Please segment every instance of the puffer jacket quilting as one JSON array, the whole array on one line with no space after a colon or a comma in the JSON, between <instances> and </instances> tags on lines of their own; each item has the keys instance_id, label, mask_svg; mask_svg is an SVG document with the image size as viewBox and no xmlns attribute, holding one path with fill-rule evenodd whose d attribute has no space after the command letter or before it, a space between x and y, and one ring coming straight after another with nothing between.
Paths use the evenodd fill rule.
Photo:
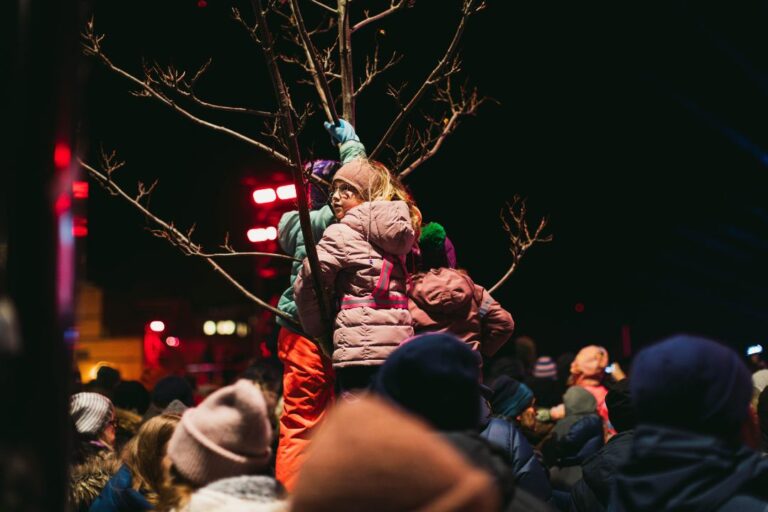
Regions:
<instances>
[{"instance_id":1,"label":"puffer jacket quilting","mask_svg":"<svg viewBox=\"0 0 768 512\"><path fill-rule=\"evenodd\" d=\"M479 350L485 357L492 357L510 338L514 329L514 322L511 315L482 287L478 285L463 271L449 268L438 268L414 275L412 288L409 293L409 309L413 318L415 332L449 332L457 336L474 350Z\"/></svg>"},{"instance_id":2,"label":"puffer jacket quilting","mask_svg":"<svg viewBox=\"0 0 768 512\"><path fill-rule=\"evenodd\" d=\"M341 221L328 227L317 246L323 289L337 301L344 297L363 298L371 295L379 279L385 257L400 259L410 251L415 239L415 235L407 204L402 201L376 201L364 203L349 210ZM365 306L337 311L333 329L334 349L332 359L335 367L380 365L403 341L413 335L412 320L408 309L377 309ZM303 328L310 336L319 337L325 335L319 313L318 302L314 292L309 264L306 258L294 285L294 296ZM407 275L403 265L396 264L392 273L388 292L405 295L407 291Z\"/></svg>"}]
</instances>

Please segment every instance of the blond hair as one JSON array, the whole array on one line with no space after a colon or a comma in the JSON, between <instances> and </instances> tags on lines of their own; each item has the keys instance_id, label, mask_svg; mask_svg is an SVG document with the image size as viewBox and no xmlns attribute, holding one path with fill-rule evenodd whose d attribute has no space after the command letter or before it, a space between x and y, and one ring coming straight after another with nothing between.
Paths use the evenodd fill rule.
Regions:
<instances>
[{"instance_id":1,"label":"blond hair","mask_svg":"<svg viewBox=\"0 0 768 512\"><path fill-rule=\"evenodd\" d=\"M163 461L165 457L167 444L180 420L180 415L162 414L149 420L140 427L135 437L126 444L122 454L123 461L132 474L132 486L135 490L140 491L151 504L158 505L158 493L165 480Z\"/></svg>"},{"instance_id":2,"label":"blond hair","mask_svg":"<svg viewBox=\"0 0 768 512\"><path fill-rule=\"evenodd\" d=\"M383 163L373 160L366 160L375 173L375 177L371 182L369 189L364 191L359 191L361 197L366 201L404 201L408 206L412 224L417 236L419 235L422 221L422 216L412 197L400 181Z\"/></svg>"}]
</instances>

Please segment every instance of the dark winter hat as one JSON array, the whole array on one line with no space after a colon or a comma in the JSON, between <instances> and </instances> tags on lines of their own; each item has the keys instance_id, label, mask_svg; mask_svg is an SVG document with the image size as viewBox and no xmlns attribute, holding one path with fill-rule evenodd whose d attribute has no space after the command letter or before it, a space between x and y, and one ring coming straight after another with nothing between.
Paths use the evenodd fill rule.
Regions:
<instances>
[{"instance_id":1,"label":"dark winter hat","mask_svg":"<svg viewBox=\"0 0 768 512\"><path fill-rule=\"evenodd\" d=\"M637 356L633 365L630 389L638 423L655 423L700 432L730 437L736 435L748 414L748 407L752 393L752 383L748 369L734 351L711 340L687 335L678 335L643 350Z\"/></svg>"},{"instance_id":2,"label":"dark winter hat","mask_svg":"<svg viewBox=\"0 0 768 512\"><path fill-rule=\"evenodd\" d=\"M622 432L635 428L636 420L634 410L632 406L629 379L623 379L610 387L605 399L609 417L611 424L617 432Z\"/></svg>"},{"instance_id":3,"label":"dark winter hat","mask_svg":"<svg viewBox=\"0 0 768 512\"><path fill-rule=\"evenodd\" d=\"M422 226L421 234L419 240L419 248L421 252L421 269L426 270L434 268L456 268L456 259L455 248L448 238L445 230L443 226L436 222L431 222Z\"/></svg>"},{"instance_id":4,"label":"dark winter hat","mask_svg":"<svg viewBox=\"0 0 768 512\"><path fill-rule=\"evenodd\" d=\"M375 188L379 178L379 174L373 166L371 162L363 158L357 158L343 165L336 173L333 179L342 181L353 186L364 198L368 196L369 191Z\"/></svg>"},{"instance_id":5,"label":"dark winter hat","mask_svg":"<svg viewBox=\"0 0 768 512\"><path fill-rule=\"evenodd\" d=\"M149 406L150 402L150 394L140 382L131 380L133 381L122 381L116 387L114 391L113 402L116 407L127 410L136 412L140 415L144 414Z\"/></svg>"},{"instance_id":6,"label":"dark winter hat","mask_svg":"<svg viewBox=\"0 0 768 512\"><path fill-rule=\"evenodd\" d=\"M478 355L453 334L422 334L405 342L391 354L379 371L374 387L375 391L429 422L439 430L459 430L476 428L480 420L480 363Z\"/></svg>"},{"instance_id":7,"label":"dark winter hat","mask_svg":"<svg viewBox=\"0 0 768 512\"><path fill-rule=\"evenodd\" d=\"M201 486L223 478L257 473L265 470L269 462L271 451L270 445L272 434L265 400L259 388L248 380L240 380L234 384L221 388L207 397L198 407L189 409L183 415L168 444L167 452L176 469L187 479Z\"/></svg>"},{"instance_id":8,"label":"dark winter hat","mask_svg":"<svg viewBox=\"0 0 768 512\"><path fill-rule=\"evenodd\" d=\"M491 406L494 413L510 418L515 418L531 405L534 395L530 388L525 384L515 380L508 376L504 375L495 380L492 387L494 394L491 402Z\"/></svg>"},{"instance_id":9,"label":"dark winter hat","mask_svg":"<svg viewBox=\"0 0 768 512\"><path fill-rule=\"evenodd\" d=\"M96 380L97 384L107 390L113 390L120 381L121 377L119 370L109 366L102 366L98 368Z\"/></svg>"},{"instance_id":10,"label":"dark winter hat","mask_svg":"<svg viewBox=\"0 0 768 512\"><path fill-rule=\"evenodd\" d=\"M157 382L152 393L152 402L161 408L165 408L168 404L174 400L179 400L189 407L194 406L193 391L191 386L187 380L178 376L167 376Z\"/></svg>"}]
</instances>

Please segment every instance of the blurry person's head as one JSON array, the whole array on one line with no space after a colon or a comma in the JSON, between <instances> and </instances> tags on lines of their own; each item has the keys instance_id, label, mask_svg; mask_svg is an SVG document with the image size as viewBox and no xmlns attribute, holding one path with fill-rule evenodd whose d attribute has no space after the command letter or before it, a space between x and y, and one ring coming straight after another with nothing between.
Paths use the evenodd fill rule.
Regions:
<instances>
[{"instance_id":1,"label":"blurry person's head","mask_svg":"<svg viewBox=\"0 0 768 512\"><path fill-rule=\"evenodd\" d=\"M111 448L115 440L115 410L111 401L101 394L85 392L74 394L70 399L70 415L73 421L78 437L78 445L100 446L106 448Z\"/></svg>"},{"instance_id":2,"label":"blurry person's head","mask_svg":"<svg viewBox=\"0 0 768 512\"><path fill-rule=\"evenodd\" d=\"M188 407L194 406L193 394L193 390L188 380L182 377L172 375L163 378L158 381L155 386L152 393L152 403L161 408L165 408L174 400L178 400Z\"/></svg>"},{"instance_id":3,"label":"blurry person's head","mask_svg":"<svg viewBox=\"0 0 768 512\"><path fill-rule=\"evenodd\" d=\"M589 345L580 350L571 364L570 369L570 379L572 384L596 384L601 382L605 375L605 369L609 363L609 356L607 350L601 346L593 345Z\"/></svg>"},{"instance_id":4,"label":"blurry person's head","mask_svg":"<svg viewBox=\"0 0 768 512\"><path fill-rule=\"evenodd\" d=\"M568 388L563 396L563 401L566 417L571 416L576 416L596 413L597 409L597 402L595 398L590 392L579 386L572 386Z\"/></svg>"},{"instance_id":5,"label":"blurry person's head","mask_svg":"<svg viewBox=\"0 0 768 512\"><path fill-rule=\"evenodd\" d=\"M548 356L540 356L535 363L532 374L534 378L557 380L557 367L554 360Z\"/></svg>"},{"instance_id":6,"label":"blurry person's head","mask_svg":"<svg viewBox=\"0 0 768 512\"><path fill-rule=\"evenodd\" d=\"M374 397L365 397L353 403L342 403L331 412L313 441L312 448L299 476L290 509L295 512L338 511L394 512L418 510L448 512L479 512L499 510L500 492L490 475L474 468L440 436L419 420Z\"/></svg>"},{"instance_id":7,"label":"blurry person's head","mask_svg":"<svg viewBox=\"0 0 768 512\"><path fill-rule=\"evenodd\" d=\"M752 392L751 376L741 358L732 350L711 340L687 335L677 335L643 350L635 357L630 385L632 399L639 424L656 424L713 435L733 441L737 440L742 426L749 416L749 405Z\"/></svg>"},{"instance_id":8,"label":"blurry person's head","mask_svg":"<svg viewBox=\"0 0 768 512\"><path fill-rule=\"evenodd\" d=\"M530 375L537 359L537 349L535 341L530 336L519 336L514 341L516 356L523 364L525 368L526 375Z\"/></svg>"},{"instance_id":9,"label":"blurry person's head","mask_svg":"<svg viewBox=\"0 0 768 512\"><path fill-rule=\"evenodd\" d=\"M113 391L121 379L121 375L118 369L105 365L98 368L96 379L96 383L101 387L109 391Z\"/></svg>"},{"instance_id":10,"label":"blurry person's head","mask_svg":"<svg viewBox=\"0 0 768 512\"><path fill-rule=\"evenodd\" d=\"M242 475L260 474L266 471L271 455L270 441L272 434L265 401L260 389L247 380L240 380L234 384L221 388L207 397L200 405L186 411L168 443L168 456L172 464L171 471L179 476L184 483L194 488L202 487L216 480Z\"/></svg>"},{"instance_id":11,"label":"blurry person's head","mask_svg":"<svg viewBox=\"0 0 768 512\"><path fill-rule=\"evenodd\" d=\"M534 395L531 389L523 383L505 375L498 378L494 381L492 386L493 394L491 401L491 409L494 414L516 422L525 427L531 429L535 426L535 420L536 416Z\"/></svg>"},{"instance_id":12,"label":"blurry person's head","mask_svg":"<svg viewBox=\"0 0 768 512\"><path fill-rule=\"evenodd\" d=\"M149 406L150 402L150 395L146 388L139 382L134 380L122 381L115 387L113 394L113 404L118 408L133 412L139 415L143 415Z\"/></svg>"},{"instance_id":13,"label":"blurry person's head","mask_svg":"<svg viewBox=\"0 0 768 512\"><path fill-rule=\"evenodd\" d=\"M133 477L132 482L133 488L142 492L150 503L157 504L157 495L164 483L166 467L166 454L167 444L180 420L180 416L163 414L150 419L142 425L135 437L127 444L123 452L123 461L130 470Z\"/></svg>"},{"instance_id":14,"label":"blurry person's head","mask_svg":"<svg viewBox=\"0 0 768 512\"><path fill-rule=\"evenodd\" d=\"M459 430L476 428L480 422L481 409L479 355L452 334L423 334L406 341L391 354L379 370L374 387L375 391L388 398L407 410L426 420L439 430Z\"/></svg>"},{"instance_id":15,"label":"blurry person's head","mask_svg":"<svg viewBox=\"0 0 768 512\"><path fill-rule=\"evenodd\" d=\"M764 369L759 370L752 374L753 390L753 406L756 407L757 405L757 401L759 396L766 387L768 387L768 370Z\"/></svg>"}]
</instances>

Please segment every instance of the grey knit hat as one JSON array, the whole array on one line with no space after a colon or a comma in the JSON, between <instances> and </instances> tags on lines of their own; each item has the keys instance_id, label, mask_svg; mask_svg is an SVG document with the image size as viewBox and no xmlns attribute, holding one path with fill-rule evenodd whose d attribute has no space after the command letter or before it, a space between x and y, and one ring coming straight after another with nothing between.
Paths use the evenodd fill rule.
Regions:
<instances>
[{"instance_id":1,"label":"grey knit hat","mask_svg":"<svg viewBox=\"0 0 768 512\"><path fill-rule=\"evenodd\" d=\"M202 486L222 478L258 473L266 468L270 460L272 433L265 400L260 390L251 381L241 380L234 384L221 388L207 397L198 407L187 409L168 443L167 453L176 469L187 479Z\"/></svg>"},{"instance_id":2,"label":"grey knit hat","mask_svg":"<svg viewBox=\"0 0 768 512\"><path fill-rule=\"evenodd\" d=\"M71 415L78 433L85 435L97 436L102 432L108 423L114 417L114 407L111 401L101 394L88 392L82 392L73 395L70 400L70 415Z\"/></svg>"}]
</instances>

